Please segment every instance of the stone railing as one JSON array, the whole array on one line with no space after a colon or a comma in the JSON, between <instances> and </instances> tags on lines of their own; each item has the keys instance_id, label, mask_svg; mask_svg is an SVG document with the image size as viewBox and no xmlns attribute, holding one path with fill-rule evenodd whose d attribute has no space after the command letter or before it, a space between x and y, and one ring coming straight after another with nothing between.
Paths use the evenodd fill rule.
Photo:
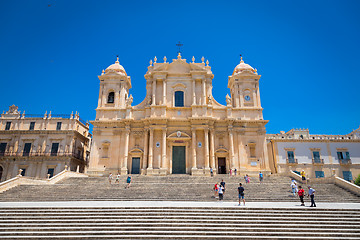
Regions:
<instances>
[{"instance_id":1,"label":"stone railing","mask_svg":"<svg viewBox=\"0 0 360 240\"><path fill-rule=\"evenodd\" d=\"M339 186L359 196L360 196L360 187L350 182L336 176L334 176L334 183Z\"/></svg>"},{"instance_id":2,"label":"stone railing","mask_svg":"<svg viewBox=\"0 0 360 240\"><path fill-rule=\"evenodd\" d=\"M294 179L298 182L305 184L320 183L330 183L334 184L351 192L356 195L360 196L360 187L335 175L331 176L332 177L322 178L308 179L305 181L302 180L301 176L290 170L289 176Z\"/></svg>"},{"instance_id":3,"label":"stone railing","mask_svg":"<svg viewBox=\"0 0 360 240\"><path fill-rule=\"evenodd\" d=\"M76 172L72 172L68 170L66 165L65 170L64 170L51 178L46 179L46 180L42 179L42 180L25 177L21 176L21 172L15 177L4 182L0 183L0 193L1 193L19 185L37 185L54 184L66 178L75 177L88 177L88 175L82 173Z\"/></svg>"}]
</instances>

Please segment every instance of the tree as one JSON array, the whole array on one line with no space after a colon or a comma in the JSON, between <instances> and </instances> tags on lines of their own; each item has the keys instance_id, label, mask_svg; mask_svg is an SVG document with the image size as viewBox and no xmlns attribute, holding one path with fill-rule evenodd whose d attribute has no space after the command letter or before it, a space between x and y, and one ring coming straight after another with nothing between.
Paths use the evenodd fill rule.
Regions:
<instances>
[{"instance_id":1,"label":"tree","mask_svg":"<svg viewBox=\"0 0 360 240\"><path fill-rule=\"evenodd\" d=\"M360 186L360 174L359 174L355 181L355 184L359 186Z\"/></svg>"}]
</instances>

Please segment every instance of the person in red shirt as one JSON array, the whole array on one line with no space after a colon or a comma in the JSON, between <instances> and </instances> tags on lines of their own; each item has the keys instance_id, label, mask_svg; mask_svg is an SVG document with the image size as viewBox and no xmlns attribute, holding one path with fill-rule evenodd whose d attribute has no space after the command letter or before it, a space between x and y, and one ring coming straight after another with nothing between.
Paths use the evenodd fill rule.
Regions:
<instances>
[{"instance_id":1,"label":"person in red shirt","mask_svg":"<svg viewBox=\"0 0 360 240\"><path fill-rule=\"evenodd\" d=\"M304 193L305 195L304 188L303 190L301 186L299 186L298 195L300 199L301 203L301 206L305 206L303 198L304 198Z\"/></svg>"}]
</instances>

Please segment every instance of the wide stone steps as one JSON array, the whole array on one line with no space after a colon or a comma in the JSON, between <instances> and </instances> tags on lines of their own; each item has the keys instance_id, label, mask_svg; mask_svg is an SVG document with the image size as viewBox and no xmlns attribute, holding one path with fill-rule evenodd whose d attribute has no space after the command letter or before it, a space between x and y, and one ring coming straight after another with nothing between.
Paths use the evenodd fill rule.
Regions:
<instances>
[{"instance_id":1,"label":"wide stone steps","mask_svg":"<svg viewBox=\"0 0 360 240\"><path fill-rule=\"evenodd\" d=\"M272 239L360 239L360 210L325 209L257 208L229 207L108 207L33 207L27 208L15 207L13 208L0 208L0 239L131 239Z\"/></svg>"},{"instance_id":2,"label":"wide stone steps","mask_svg":"<svg viewBox=\"0 0 360 240\"><path fill-rule=\"evenodd\" d=\"M119 184L109 184L108 179L104 177L74 178L67 179L55 185L25 185L14 188L0 194L0 201L63 201L94 200L151 200L156 201L160 200L169 201L219 201L214 196L213 187L215 183L224 179L226 183L226 192L224 197L224 201L237 201L237 189L239 181L244 182L242 177L231 177L227 175L213 177L195 177L187 175L173 175L160 177L148 176L134 176L132 185L130 189L125 189L126 176L121 176ZM245 190L245 197L247 201L260 202L299 202L298 197L294 197L290 191L290 178L277 176L265 177L263 184L259 182L255 177L250 184L244 184ZM360 198L345 190L333 184L314 184L313 186L316 190L316 202L351 202L360 203Z\"/></svg>"}]
</instances>

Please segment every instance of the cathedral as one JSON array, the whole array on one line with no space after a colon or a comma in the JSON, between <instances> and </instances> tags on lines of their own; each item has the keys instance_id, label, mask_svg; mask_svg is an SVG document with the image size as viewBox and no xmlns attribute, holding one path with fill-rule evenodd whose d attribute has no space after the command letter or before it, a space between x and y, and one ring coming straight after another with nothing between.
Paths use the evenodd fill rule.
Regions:
<instances>
[{"instance_id":1,"label":"cathedral","mask_svg":"<svg viewBox=\"0 0 360 240\"><path fill-rule=\"evenodd\" d=\"M133 96L128 92L132 87L131 79L118 60L99 75L100 85L98 104L96 111L96 119L91 122L93 126L93 139L88 174L93 175L102 175L110 173L154 175L183 174L189 174L197 176L209 175L212 170L216 174L225 174L231 171L254 173L261 171L266 175L271 172L266 140L266 131L265 126L268 121L263 119L260 97L259 84L260 76L255 69L241 59L228 79L228 87L231 94L226 96L226 105L222 105L215 100L212 94L212 80L214 76L208 63L203 57L200 62L196 62L194 57L188 62L180 54L170 62L165 56L162 62L158 62L157 57L151 62L145 75L146 83L146 97L140 104L132 106Z\"/></svg>"}]
</instances>

